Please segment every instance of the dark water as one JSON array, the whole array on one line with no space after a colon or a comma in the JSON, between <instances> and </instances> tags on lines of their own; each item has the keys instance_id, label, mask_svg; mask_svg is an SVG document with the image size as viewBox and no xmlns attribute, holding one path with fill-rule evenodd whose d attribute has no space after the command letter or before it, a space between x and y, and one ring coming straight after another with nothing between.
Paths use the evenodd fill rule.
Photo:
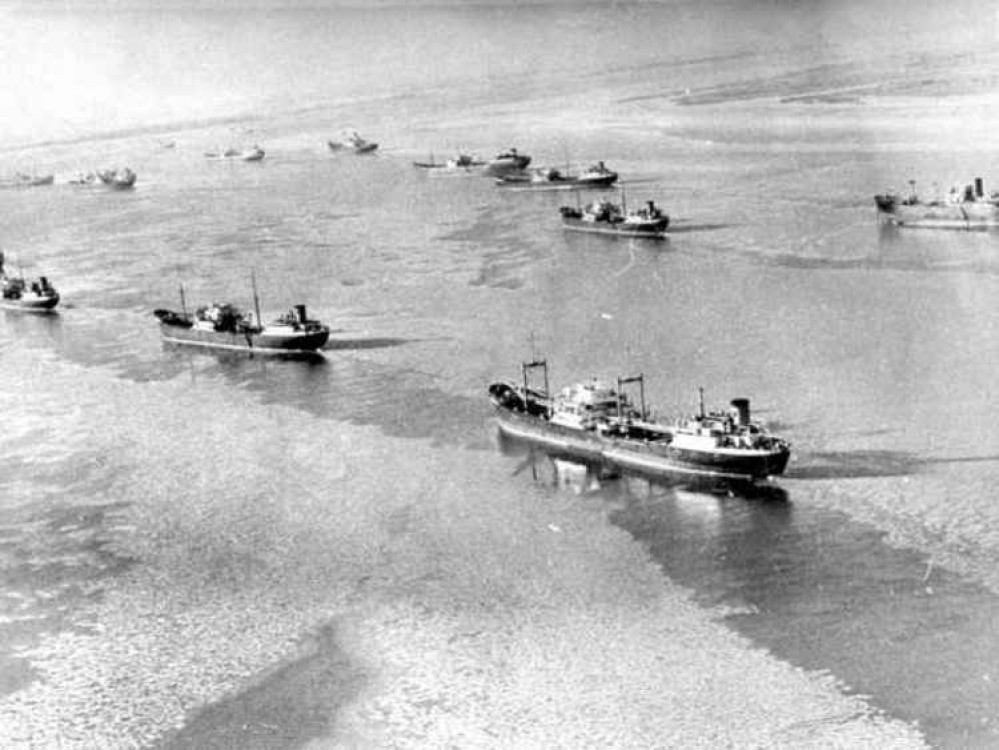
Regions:
<instances>
[{"instance_id":1,"label":"dark water","mask_svg":"<svg viewBox=\"0 0 999 750\"><path fill-rule=\"evenodd\" d=\"M37 90L38 75L60 83L45 96L19 97L0 171L73 172L127 162L140 176L134 192L66 186L2 192L7 260L53 279L65 301L56 317L0 316L0 660L0 738L20 746L182 746L238 730L248 746L291 745L344 732L359 746L434 744L447 722L419 718L439 693L469 712L477 676L546 641L509 624L575 620L583 590L592 614L647 596L631 554L657 562L656 597L673 581L691 590L702 608L782 661L840 682L812 687L831 704L858 693L894 727L917 727L934 746L994 745L994 620L999 519L993 500L998 451L992 365L999 355L995 234L908 232L878 226L870 195L911 179L946 182L994 172L991 9L976 3L929 7L738 4L715 5L278 11L49 11L9 15L10 91ZM552 361L553 382L644 371L651 402L666 414L691 409L699 385L714 403L749 395L756 414L794 442L795 458L778 487L750 499L617 480L579 498L532 482L522 458L495 450L484 388L538 353ZM673 217L674 235L661 245L563 234L556 218L566 196L501 193L479 176L422 174L410 161L466 149L485 156L514 144L543 164L604 160L622 174L628 202L655 198ZM191 304L226 299L248 307L255 272L266 314L300 301L334 328L339 345L306 362L194 353L160 344L151 309L176 304L181 283ZM324 141L349 125L383 145L371 159L329 154ZM261 164L206 162L203 150L256 141L269 153ZM614 681L633 707L655 677L636 667ZM538 658L539 669L579 670L598 657L582 648L575 659ZM39 33L65 52L54 60L35 51ZM492 652L467 633L505 633ZM653 639L619 655L622 661L662 646ZM590 643L564 624L564 644ZM552 572L568 554L575 568Z\"/></svg>"}]
</instances>

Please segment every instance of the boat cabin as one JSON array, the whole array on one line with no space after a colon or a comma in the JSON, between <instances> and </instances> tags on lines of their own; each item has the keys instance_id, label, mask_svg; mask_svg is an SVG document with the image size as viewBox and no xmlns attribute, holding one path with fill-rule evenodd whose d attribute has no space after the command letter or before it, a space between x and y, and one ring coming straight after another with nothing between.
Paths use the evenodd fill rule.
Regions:
<instances>
[{"instance_id":1,"label":"boat cabin","mask_svg":"<svg viewBox=\"0 0 999 750\"><path fill-rule=\"evenodd\" d=\"M554 401L551 423L573 428L587 430L605 427L615 420L637 414L626 395L620 392L610 385L595 378L590 382L566 387L559 392Z\"/></svg>"}]
</instances>

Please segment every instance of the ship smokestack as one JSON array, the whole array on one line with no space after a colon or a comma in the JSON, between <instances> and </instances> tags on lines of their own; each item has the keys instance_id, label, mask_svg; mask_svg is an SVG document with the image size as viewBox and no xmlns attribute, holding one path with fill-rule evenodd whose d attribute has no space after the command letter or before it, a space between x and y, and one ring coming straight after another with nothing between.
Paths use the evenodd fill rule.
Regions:
<instances>
[{"instance_id":1,"label":"ship smokestack","mask_svg":"<svg viewBox=\"0 0 999 750\"><path fill-rule=\"evenodd\" d=\"M975 193L978 198L984 197L984 192L983 179L980 177L976 177L974 183L975 181Z\"/></svg>"},{"instance_id":2,"label":"ship smokestack","mask_svg":"<svg viewBox=\"0 0 999 750\"><path fill-rule=\"evenodd\" d=\"M306 305L302 304L298 304L293 306L297 313L299 322L303 324L307 321Z\"/></svg>"},{"instance_id":3,"label":"ship smokestack","mask_svg":"<svg viewBox=\"0 0 999 750\"><path fill-rule=\"evenodd\" d=\"M749 399L743 398L732 399L731 404L733 411L737 413L738 424L743 427L749 426L750 422L750 403Z\"/></svg>"}]
</instances>

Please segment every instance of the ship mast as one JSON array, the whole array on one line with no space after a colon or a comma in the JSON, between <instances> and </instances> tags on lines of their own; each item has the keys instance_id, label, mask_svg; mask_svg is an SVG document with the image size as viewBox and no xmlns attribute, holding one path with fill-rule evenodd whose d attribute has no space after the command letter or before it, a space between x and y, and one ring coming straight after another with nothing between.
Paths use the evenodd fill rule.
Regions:
<instances>
[{"instance_id":1,"label":"ship mast","mask_svg":"<svg viewBox=\"0 0 999 750\"><path fill-rule=\"evenodd\" d=\"M262 320L260 310L259 298L257 288L255 276L255 272L251 270L251 281L256 319L256 323L259 328L262 328Z\"/></svg>"},{"instance_id":2,"label":"ship mast","mask_svg":"<svg viewBox=\"0 0 999 750\"><path fill-rule=\"evenodd\" d=\"M183 284L179 284L179 290L182 313L186 319L187 316L185 293L184 289Z\"/></svg>"}]
</instances>

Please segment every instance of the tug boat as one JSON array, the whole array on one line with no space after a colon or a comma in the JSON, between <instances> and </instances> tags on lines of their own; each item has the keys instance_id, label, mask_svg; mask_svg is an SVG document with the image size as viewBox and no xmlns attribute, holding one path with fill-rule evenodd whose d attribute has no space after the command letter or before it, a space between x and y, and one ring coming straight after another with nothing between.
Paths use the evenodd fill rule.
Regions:
<instances>
[{"instance_id":1,"label":"tug boat","mask_svg":"<svg viewBox=\"0 0 999 750\"><path fill-rule=\"evenodd\" d=\"M527 172L516 172L503 175L496 180L497 186L525 190L560 190L584 188L607 188L618 180L618 174L605 166L605 162L601 161L577 175L564 174L554 167L537 169Z\"/></svg>"},{"instance_id":2,"label":"tug boat","mask_svg":"<svg viewBox=\"0 0 999 750\"><path fill-rule=\"evenodd\" d=\"M612 235L616 236L655 239L663 239L667 237L670 218L660 210L652 200L647 201L645 207L636 211L628 212L623 201L620 206L606 200L597 200L583 207L562 206L560 211L564 228L568 230Z\"/></svg>"},{"instance_id":3,"label":"tug boat","mask_svg":"<svg viewBox=\"0 0 999 750\"><path fill-rule=\"evenodd\" d=\"M500 432L542 447L556 457L597 464L609 469L631 471L652 477L699 476L735 482L752 483L784 473L790 457L790 444L784 439L770 435L762 425L751 421L749 399L734 399L728 412L705 412L702 389L698 414L667 424L650 418L645 402L643 375L620 377L614 385L596 379L566 387L553 397L549 395L547 361L541 360L522 364L522 382L496 382L488 387L489 397L495 407ZM640 406L636 409L624 389L631 383L640 389ZM529 374L536 369L544 370L544 388L532 387Z\"/></svg>"},{"instance_id":4,"label":"tug boat","mask_svg":"<svg viewBox=\"0 0 999 750\"><path fill-rule=\"evenodd\" d=\"M11 276L7 274L4 265L4 255L0 251L0 308L30 312L46 313L53 312L61 297L45 276L41 276L37 279L29 282L21 276Z\"/></svg>"},{"instance_id":5,"label":"tug boat","mask_svg":"<svg viewBox=\"0 0 999 750\"><path fill-rule=\"evenodd\" d=\"M377 143L368 141L363 138L354 130L344 132L339 140L330 140L326 143L331 151L349 150L359 154L374 152L378 147Z\"/></svg>"},{"instance_id":6,"label":"tug boat","mask_svg":"<svg viewBox=\"0 0 999 750\"><path fill-rule=\"evenodd\" d=\"M175 344L230 350L278 354L288 354L314 352L322 348L329 338L330 330L328 326L308 318L305 305L295 305L289 311L267 324L261 323L258 298L254 287L255 317L228 303L216 303L196 309L193 315L187 313L183 289L181 287L181 312L165 309L154 310L154 315L159 319L163 341Z\"/></svg>"},{"instance_id":7,"label":"tug boat","mask_svg":"<svg viewBox=\"0 0 999 750\"><path fill-rule=\"evenodd\" d=\"M527 155L518 153L517 148L512 148L507 151L499 153L485 165L485 174L497 177L513 172L521 172L531 163L531 157Z\"/></svg>"},{"instance_id":8,"label":"tug boat","mask_svg":"<svg viewBox=\"0 0 999 750\"><path fill-rule=\"evenodd\" d=\"M874 196L880 217L892 224L899 226L969 230L999 227L999 193L986 195L982 178L977 176L973 183L952 187L944 199L924 200L916 193L914 180L910 182L910 194L905 196L890 192Z\"/></svg>"}]
</instances>

